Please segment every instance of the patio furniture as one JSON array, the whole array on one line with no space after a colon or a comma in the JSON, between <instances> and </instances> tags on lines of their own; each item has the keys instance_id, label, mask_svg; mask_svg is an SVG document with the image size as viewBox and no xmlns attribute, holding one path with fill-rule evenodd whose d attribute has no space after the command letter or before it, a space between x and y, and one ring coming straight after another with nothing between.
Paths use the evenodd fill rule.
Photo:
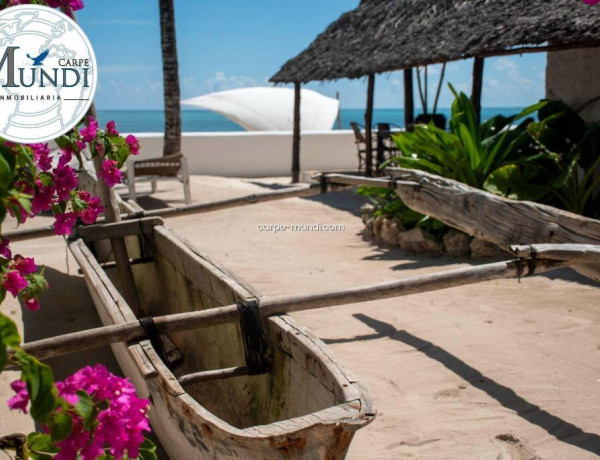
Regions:
<instances>
[{"instance_id":1,"label":"patio furniture","mask_svg":"<svg viewBox=\"0 0 600 460\"><path fill-rule=\"evenodd\" d=\"M377 152L377 169L386 161L400 153L391 137L392 134L401 128L400 126L389 123L378 123L376 132L377 136L377 144L376 148ZM392 129L393 125L396 129Z\"/></svg>"},{"instance_id":2,"label":"patio furniture","mask_svg":"<svg viewBox=\"0 0 600 460\"><path fill-rule=\"evenodd\" d=\"M360 128L359 124L355 122L351 122L350 124L354 132L355 138L355 143L357 147L358 153L358 160L359 164L358 167L359 171L363 171L366 166L366 162L367 142L365 136ZM373 141L373 150L374 152L377 144Z\"/></svg>"},{"instance_id":3,"label":"patio furniture","mask_svg":"<svg viewBox=\"0 0 600 460\"><path fill-rule=\"evenodd\" d=\"M185 204L191 204L191 196L189 176L186 157L182 154L176 154L153 159L137 160L130 159L128 162L126 180L129 190L129 198L136 201L136 192L135 188L136 182L150 181L152 185L152 193L157 193L157 182L167 180L177 180L183 184Z\"/></svg>"}]
</instances>

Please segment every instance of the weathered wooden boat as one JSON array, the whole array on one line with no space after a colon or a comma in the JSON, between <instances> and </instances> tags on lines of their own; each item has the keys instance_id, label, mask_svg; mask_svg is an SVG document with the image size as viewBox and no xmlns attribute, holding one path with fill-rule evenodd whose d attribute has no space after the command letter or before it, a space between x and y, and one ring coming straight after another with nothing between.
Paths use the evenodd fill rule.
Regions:
<instances>
[{"instance_id":1,"label":"weathered wooden boat","mask_svg":"<svg viewBox=\"0 0 600 460\"><path fill-rule=\"evenodd\" d=\"M234 323L170 334L170 338L182 355L183 361L171 371L159 356L160 352L148 339L134 344L119 343L111 345L122 370L143 394L151 399L150 419L153 429L172 459L214 458L259 459L300 458L344 458L355 431L374 420L375 410L365 391L318 338L287 315L277 315L261 320L262 329L252 320L251 305L257 298L248 288L161 224L159 219L146 219L137 224L140 233L126 238L138 295L146 317L208 309L237 303L246 319L241 325ZM106 325L115 325L138 319L121 294L115 270L104 269L94 255L93 248L102 249L96 242L110 236L100 229L98 233L70 242L69 246L82 271L102 322Z\"/></svg>"}]
</instances>

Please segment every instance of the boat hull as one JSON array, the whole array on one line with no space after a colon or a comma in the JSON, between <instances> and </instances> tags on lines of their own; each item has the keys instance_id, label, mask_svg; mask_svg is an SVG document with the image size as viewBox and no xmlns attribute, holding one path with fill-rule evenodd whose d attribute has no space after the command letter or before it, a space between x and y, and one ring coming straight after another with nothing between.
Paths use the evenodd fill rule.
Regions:
<instances>
[{"instance_id":1,"label":"boat hull","mask_svg":"<svg viewBox=\"0 0 600 460\"><path fill-rule=\"evenodd\" d=\"M172 459L230 458L259 459L339 459L344 458L356 430L372 421L376 412L365 391L319 339L287 315L278 315L263 320L264 336L268 343L271 371L267 374L238 377L182 387L176 379L186 373L244 365L244 351L239 324L229 324L174 334L170 336L184 356L183 364L173 372L162 362L148 340L133 344L113 344L112 348L124 374L135 384L140 395L151 399L150 420L154 431ZM258 299L251 290L161 224L147 234L127 238L130 257L138 257L150 249L152 262L132 266L141 303L148 314L153 316L210 308ZM70 248L83 272L100 318L106 326L138 319L115 286L118 282L105 272L83 240L70 242Z\"/></svg>"}]
</instances>

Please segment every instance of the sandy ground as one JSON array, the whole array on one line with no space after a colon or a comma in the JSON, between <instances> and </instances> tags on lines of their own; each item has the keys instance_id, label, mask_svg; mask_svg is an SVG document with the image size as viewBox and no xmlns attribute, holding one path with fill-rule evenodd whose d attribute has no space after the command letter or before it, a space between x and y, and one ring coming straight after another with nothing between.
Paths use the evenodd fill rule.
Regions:
<instances>
[{"instance_id":1,"label":"sandy ground","mask_svg":"<svg viewBox=\"0 0 600 460\"><path fill-rule=\"evenodd\" d=\"M325 341L366 387L380 410L376 421L356 434L348 454L351 459L395 459L400 458L447 459L585 459L600 456L600 310L600 289L566 270L521 281L503 280L394 299L299 313L293 315ZM377 246L361 237L362 224L357 213L361 200L348 191L317 197L286 200L203 214L169 219L167 224L264 295L298 294L363 285L463 265L471 262L416 256L394 249ZM44 299L40 313L25 313L25 340L92 326L98 321L74 261L67 272L64 244L56 237L14 244L17 250L34 256L47 265L51 284L56 288ZM271 182L193 177L192 184L194 202L210 201L278 187ZM178 183L160 183L158 195L140 200L147 206L182 204L182 190ZM295 231L258 231L261 224L312 224L316 223L344 225L333 232ZM0 433L26 430L27 419L9 415L0 402ZM77 359L100 361L114 367L108 348ZM65 359L53 363L61 375L76 369L82 362ZM6 302L2 308L19 320L21 308L14 302Z\"/></svg>"}]
</instances>

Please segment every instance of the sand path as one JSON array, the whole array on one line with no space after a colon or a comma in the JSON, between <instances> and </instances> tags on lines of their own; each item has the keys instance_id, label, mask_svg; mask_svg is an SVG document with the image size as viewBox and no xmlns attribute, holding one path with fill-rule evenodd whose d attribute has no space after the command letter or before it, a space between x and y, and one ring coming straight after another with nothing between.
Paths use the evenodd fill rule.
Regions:
<instances>
[{"instance_id":1,"label":"sand path","mask_svg":"<svg viewBox=\"0 0 600 460\"><path fill-rule=\"evenodd\" d=\"M356 435L349 452L350 459L446 458L451 459L585 459L600 456L600 305L600 289L566 270L549 277L543 275L522 281L504 280L395 299L300 313L293 315L326 342L369 391L380 411L376 420ZM362 223L356 213L361 200L347 191L322 197L288 200L168 220L168 225L263 294L279 295L315 292L378 282L461 265L452 259L416 257L395 249L379 247L361 238ZM15 249L47 265L49 279L54 288L44 299L40 313L24 313L26 341L99 324L82 279L72 259L68 271L63 240L53 237L15 244ZM193 201L209 201L264 190L262 185L236 180L193 177ZM110 350L105 348L92 355L62 358L52 363L61 378L87 362L102 362L115 369ZM318 222L344 224L343 232L258 232L258 224L312 224ZM0 433L28 430L29 420L5 410L5 381L15 378L3 372L0 383ZM178 184L165 183L156 197L170 204L180 204L182 192ZM21 308L12 299L1 307L19 321Z\"/></svg>"}]
</instances>

